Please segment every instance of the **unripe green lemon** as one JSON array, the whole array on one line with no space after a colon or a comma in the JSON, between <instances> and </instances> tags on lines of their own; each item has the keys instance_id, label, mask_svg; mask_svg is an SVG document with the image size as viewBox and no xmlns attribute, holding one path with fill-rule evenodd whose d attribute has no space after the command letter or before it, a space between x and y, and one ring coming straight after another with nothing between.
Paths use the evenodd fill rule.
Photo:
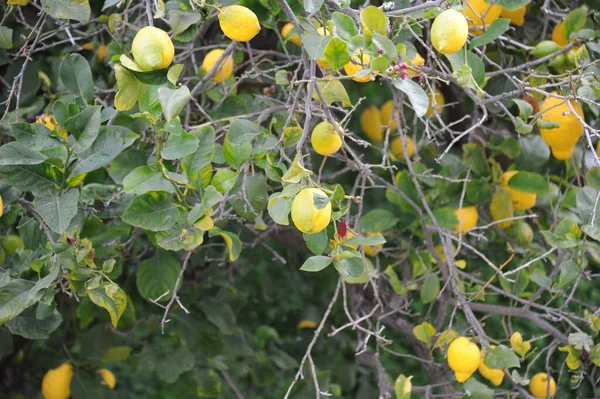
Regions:
<instances>
[{"instance_id":1,"label":"unripe green lemon","mask_svg":"<svg viewBox=\"0 0 600 399\"><path fill-rule=\"evenodd\" d=\"M325 193L321 189L315 188L304 188L297 194L292 202L291 211L292 220L295 226L302 232L306 234L315 234L325 229L330 222L332 212L331 203Z\"/></svg>"},{"instance_id":2,"label":"unripe green lemon","mask_svg":"<svg viewBox=\"0 0 600 399\"><path fill-rule=\"evenodd\" d=\"M132 43L132 54L137 64L144 70L149 71L164 69L171 65L175 51L174 46L170 38L166 32L158 28L151 26L147 26L138 31Z\"/></svg>"},{"instance_id":3,"label":"unripe green lemon","mask_svg":"<svg viewBox=\"0 0 600 399\"><path fill-rule=\"evenodd\" d=\"M2 246L6 252L10 256L14 256L16 253L18 248L24 248L24 244L22 240L19 236L15 235L7 235L1 239Z\"/></svg>"}]
</instances>

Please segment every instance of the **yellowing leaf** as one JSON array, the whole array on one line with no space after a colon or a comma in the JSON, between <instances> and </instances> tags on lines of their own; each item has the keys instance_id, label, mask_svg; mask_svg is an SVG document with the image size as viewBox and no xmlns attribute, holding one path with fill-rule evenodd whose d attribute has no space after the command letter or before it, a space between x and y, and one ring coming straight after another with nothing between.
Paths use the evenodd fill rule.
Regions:
<instances>
[{"instance_id":1,"label":"yellowing leaf","mask_svg":"<svg viewBox=\"0 0 600 399\"><path fill-rule=\"evenodd\" d=\"M490 203L490 213L494 221L512 218L514 216L512 203L512 199L511 194L507 191L501 188L497 188L494 194ZM497 224L500 229L505 229L512 225L512 220L508 220Z\"/></svg>"},{"instance_id":2,"label":"yellowing leaf","mask_svg":"<svg viewBox=\"0 0 600 399\"><path fill-rule=\"evenodd\" d=\"M127 297L125 293L121 288L114 284L103 284L95 288L87 291L87 292L90 299L93 303L107 310L110 316L111 323L116 329L119 319L123 314L127 306Z\"/></svg>"},{"instance_id":3,"label":"yellowing leaf","mask_svg":"<svg viewBox=\"0 0 600 399\"><path fill-rule=\"evenodd\" d=\"M451 329L440 333L440 334L436 340L435 345L434 343L433 349L439 349L443 351L445 351L445 349L452 341L456 339L459 335L455 330Z\"/></svg>"},{"instance_id":4,"label":"yellowing leaf","mask_svg":"<svg viewBox=\"0 0 600 399\"><path fill-rule=\"evenodd\" d=\"M146 85L136 79L129 71L119 64L115 64L115 76L117 81L117 85L119 90L115 98L114 103L115 108L120 111L126 111L133 108L141 94L146 90Z\"/></svg>"},{"instance_id":5,"label":"yellowing leaf","mask_svg":"<svg viewBox=\"0 0 600 399\"><path fill-rule=\"evenodd\" d=\"M429 345L431 340L436 332L435 327L431 324L427 322L424 322L414 327L413 332L416 338L425 343Z\"/></svg>"},{"instance_id":6,"label":"yellowing leaf","mask_svg":"<svg viewBox=\"0 0 600 399\"><path fill-rule=\"evenodd\" d=\"M531 348L531 343L528 341L524 341L522 336L520 332L514 332L510 338L511 345L517 354L518 354L522 357L524 357Z\"/></svg>"}]
</instances>

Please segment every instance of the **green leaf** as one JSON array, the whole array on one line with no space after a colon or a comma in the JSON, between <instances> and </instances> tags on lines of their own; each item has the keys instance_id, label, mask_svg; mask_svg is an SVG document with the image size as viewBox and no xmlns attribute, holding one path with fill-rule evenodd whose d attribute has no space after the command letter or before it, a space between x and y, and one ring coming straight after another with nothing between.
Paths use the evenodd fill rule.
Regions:
<instances>
[{"instance_id":1,"label":"green leaf","mask_svg":"<svg viewBox=\"0 0 600 399\"><path fill-rule=\"evenodd\" d=\"M101 123L101 106L88 106L81 112L69 118L64 122L64 126L77 140L75 147L75 151L77 154L81 153L90 147L96 139L100 131Z\"/></svg>"},{"instance_id":2,"label":"green leaf","mask_svg":"<svg viewBox=\"0 0 600 399\"><path fill-rule=\"evenodd\" d=\"M219 169L215 174L212 180L212 184L218 192L223 193L223 194L229 192L234 186L238 176L235 172L229 169Z\"/></svg>"},{"instance_id":3,"label":"green leaf","mask_svg":"<svg viewBox=\"0 0 600 399\"><path fill-rule=\"evenodd\" d=\"M360 253L356 251L352 250L348 250L341 253L334 261L334 266L343 277L353 277L355 278L361 276L364 270L364 266L362 257Z\"/></svg>"},{"instance_id":4,"label":"green leaf","mask_svg":"<svg viewBox=\"0 0 600 399\"><path fill-rule=\"evenodd\" d=\"M406 94L417 116L424 116L429 106L429 99L426 93L421 86L412 80L408 79L395 78L391 81L395 88L401 91Z\"/></svg>"},{"instance_id":5,"label":"green leaf","mask_svg":"<svg viewBox=\"0 0 600 399\"><path fill-rule=\"evenodd\" d=\"M532 105L528 102L520 99L512 99L511 101L517 105L519 109L519 117L523 119L523 120L527 120L532 114L533 113L533 109Z\"/></svg>"},{"instance_id":6,"label":"green leaf","mask_svg":"<svg viewBox=\"0 0 600 399\"><path fill-rule=\"evenodd\" d=\"M317 33L313 34L304 34L300 35L302 44L307 53L311 59L315 60L324 57L324 53L327 46L332 37L331 35L327 36L322 36Z\"/></svg>"},{"instance_id":7,"label":"green leaf","mask_svg":"<svg viewBox=\"0 0 600 399\"><path fill-rule=\"evenodd\" d=\"M298 152L291 166L282 177L282 181L288 183L300 183L304 177L310 176L313 172L303 167L300 163L301 156Z\"/></svg>"},{"instance_id":8,"label":"green leaf","mask_svg":"<svg viewBox=\"0 0 600 399\"><path fill-rule=\"evenodd\" d=\"M597 214L596 222L597 225L600 221L598 218L600 215L600 203L596 203L596 199L599 194L599 191L587 186L582 188L577 192L576 197L576 205L577 213L583 223L587 223L591 222L591 218L592 214Z\"/></svg>"},{"instance_id":9,"label":"green leaf","mask_svg":"<svg viewBox=\"0 0 600 399\"><path fill-rule=\"evenodd\" d=\"M146 91L147 87L145 84L137 80L130 71L119 64L114 64L115 76L117 83L118 91L114 100L114 105L117 110L122 111L127 111L134 107L136 103Z\"/></svg>"},{"instance_id":10,"label":"green leaf","mask_svg":"<svg viewBox=\"0 0 600 399\"><path fill-rule=\"evenodd\" d=\"M115 392L108 387L107 385L102 383L98 376L76 367L75 373L71 382L71 387L70 385L72 399L112 399L116 398Z\"/></svg>"},{"instance_id":11,"label":"green leaf","mask_svg":"<svg viewBox=\"0 0 600 399\"><path fill-rule=\"evenodd\" d=\"M174 348L168 345L159 344L155 345L145 345L138 357L140 366L151 370L155 370L159 379L165 383L172 384L176 382L182 374L193 369L195 362L194 354L186 347L182 345Z\"/></svg>"},{"instance_id":12,"label":"green leaf","mask_svg":"<svg viewBox=\"0 0 600 399\"><path fill-rule=\"evenodd\" d=\"M361 218L361 230L365 232L382 232L391 228L395 226L398 220L390 211L383 209L375 209L370 211Z\"/></svg>"},{"instance_id":13,"label":"green leaf","mask_svg":"<svg viewBox=\"0 0 600 399\"><path fill-rule=\"evenodd\" d=\"M382 35L386 36L387 34L389 22L383 11L379 8L371 5L361 10L360 15L360 20L364 30L368 37L372 32L376 32Z\"/></svg>"},{"instance_id":14,"label":"green leaf","mask_svg":"<svg viewBox=\"0 0 600 399\"><path fill-rule=\"evenodd\" d=\"M425 278L421 290L421 301L425 304L431 303L436 299L438 294L440 290L440 286L439 279L434 273L428 273Z\"/></svg>"},{"instance_id":15,"label":"green leaf","mask_svg":"<svg viewBox=\"0 0 600 399\"><path fill-rule=\"evenodd\" d=\"M500 6L504 9L508 11L513 11L519 8L524 7L531 3L531 0L499 0L496 4Z\"/></svg>"},{"instance_id":16,"label":"green leaf","mask_svg":"<svg viewBox=\"0 0 600 399\"><path fill-rule=\"evenodd\" d=\"M83 99L86 103L90 103L94 97L94 81L92 75L90 66L87 60L79 54L68 54L60 65L60 77L65 86L75 95ZM48 0L42 1L42 5L46 2L69 3L73 3L73 1L65 0ZM89 16L89 5L87 5L88 9L88 18Z\"/></svg>"},{"instance_id":17,"label":"green leaf","mask_svg":"<svg viewBox=\"0 0 600 399\"><path fill-rule=\"evenodd\" d=\"M227 163L238 170L252 155L252 142L254 139L262 130L260 126L247 120L241 119L235 119L230 126L224 141L223 148L223 155Z\"/></svg>"},{"instance_id":18,"label":"green leaf","mask_svg":"<svg viewBox=\"0 0 600 399\"><path fill-rule=\"evenodd\" d=\"M411 380L414 376L407 377L401 373L396 379L394 385L394 391L397 399L411 399L412 384Z\"/></svg>"},{"instance_id":19,"label":"green leaf","mask_svg":"<svg viewBox=\"0 0 600 399\"><path fill-rule=\"evenodd\" d=\"M136 283L138 291L143 298L149 301L156 300L160 297L160 302L168 301L172 297L175 284L181 268L181 265L179 261L166 252L158 250L153 257L142 262L139 267L136 274Z\"/></svg>"},{"instance_id":20,"label":"green leaf","mask_svg":"<svg viewBox=\"0 0 600 399\"><path fill-rule=\"evenodd\" d=\"M470 42L470 49L486 45L494 41L508 30L510 25L510 20L501 18L496 20L487 27L486 31L481 34L474 37Z\"/></svg>"},{"instance_id":21,"label":"green leaf","mask_svg":"<svg viewBox=\"0 0 600 399\"><path fill-rule=\"evenodd\" d=\"M294 198L289 198L281 197L277 194L274 194L269 197L268 205L267 209L270 217L277 223L285 226L289 225L289 221L288 216L291 210L291 205Z\"/></svg>"},{"instance_id":22,"label":"green leaf","mask_svg":"<svg viewBox=\"0 0 600 399\"><path fill-rule=\"evenodd\" d=\"M178 35L182 33L187 30L190 26L198 24L202 19L202 15L198 12L187 12L176 9L170 9L168 12L168 19L171 26L173 35Z\"/></svg>"},{"instance_id":23,"label":"green leaf","mask_svg":"<svg viewBox=\"0 0 600 399\"><path fill-rule=\"evenodd\" d=\"M346 90L342 82L338 80L332 80L330 81L317 81L317 86L327 104L330 105L335 102L340 102L343 107L351 107L352 103ZM313 94L313 99L319 101L321 100L316 90Z\"/></svg>"},{"instance_id":24,"label":"green leaf","mask_svg":"<svg viewBox=\"0 0 600 399\"><path fill-rule=\"evenodd\" d=\"M120 319L124 312L127 306L127 297L124 291L119 286L112 284L103 284L93 289L87 290L90 300L95 304L107 310L110 316L111 324L116 328Z\"/></svg>"},{"instance_id":25,"label":"green leaf","mask_svg":"<svg viewBox=\"0 0 600 399\"><path fill-rule=\"evenodd\" d=\"M34 194L39 193L45 193L52 190L58 186L58 177L53 169L48 164L42 164L38 165L26 165L0 166L0 177L7 183L17 189L25 191L32 191Z\"/></svg>"},{"instance_id":26,"label":"green leaf","mask_svg":"<svg viewBox=\"0 0 600 399\"><path fill-rule=\"evenodd\" d=\"M377 33L373 33L372 40L373 42L379 49L383 50L383 55L387 56L388 60L397 60L398 52L393 42L384 35ZM388 64L389 67L389 61Z\"/></svg>"},{"instance_id":27,"label":"green leaf","mask_svg":"<svg viewBox=\"0 0 600 399\"><path fill-rule=\"evenodd\" d=\"M26 123L15 123L10 125L11 132L13 136L20 144L33 150L43 150L55 147L61 143L54 138L50 137L50 130L44 126L36 123L32 124Z\"/></svg>"},{"instance_id":28,"label":"green leaf","mask_svg":"<svg viewBox=\"0 0 600 399\"><path fill-rule=\"evenodd\" d=\"M0 26L0 49L11 49L13 46L13 42L12 37L13 33L13 29L9 28L5 26Z\"/></svg>"},{"instance_id":29,"label":"green leaf","mask_svg":"<svg viewBox=\"0 0 600 399\"><path fill-rule=\"evenodd\" d=\"M132 347L124 346L117 346L111 348L106 351L100 360L104 362L123 361L128 359L133 349Z\"/></svg>"},{"instance_id":30,"label":"green leaf","mask_svg":"<svg viewBox=\"0 0 600 399\"><path fill-rule=\"evenodd\" d=\"M489 165L485 155L485 151L483 147L479 144L473 143L467 143L462 146L463 152L463 157L466 165L469 166L474 173L481 176L489 175Z\"/></svg>"},{"instance_id":31,"label":"green leaf","mask_svg":"<svg viewBox=\"0 0 600 399\"><path fill-rule=\"evenodd\" d=\"M162 150L161 153L162 158L169 160L179 159L196 152L199 146L199 139L193 134L184 133L180 135L169 135L166 145Z\"/></svg>"},{"instance_id":32,"label":"green leaf","mask_svg":"<svg viewBox=\"0 0 600 399\"><path fill-rule=\"evenodd\" d=\"M160 87L158 90L158 95L162 110L166 120L168 122L177 117L190 100L191 96L190 89L184 85L175 90L170 89L166 87Z\"/></svg>"},{"instance_id":33,"label":"green leaf","mask_svg":"<svg viewBox=\"0 0 600 399\"><path fill-rule=\"evenodd\" d=\"M471 377L463 384L463 388L468 396L465 396L471 399L494 399L494 390L490 388L486 385L480 382L475 378Z\"/></svg>"},{"instance_id":34,"label":"green leaf","mask_svg":"<svg viewBox=\"0 0 600 399\"><path fill-rule=\"evenodd\" d=\"M596 344L590 352L590 361L597 366L600 367L600 343L598 344Z\"/></svg>"},{"instance_id":35,"label":"green leaf","mask_svg":"<svg viewBox=\"0 0 600 399\"><path fill-rule=\"evenodd\" d=\"M245 185L245 194L247 201L240 194L239 198L232 198L230 201L237 213L242 217L248 220L255 220L258 215L267 207L267 201L268 187L265 176L261 173L257 173L252 175L248 175L243 179L238 179L237 189L232 190L232 194L242 193L243 185Z\"/></svg>"},{"instance_id":36,"label":"green leaf","mask_svg":"<svg viewBox=\"0 0 600 399\"><path fill-rule=\"evenodd\" d=\"M317 255L321 255L329 243L328 239L327 228L318 233L312 234L303 234L303 237L309 249L313 254Z\"/></svg>"},{"instance_id":37,"label":"green leaf","mask_svg":"<svg viewBox=\"0 0 600 399\"><path fill-rule=\"evenodd\" d=\"M228 231L224 231L217 227L215 227L208 231L209 237L213 237L219 234L223 239L227 247L227 251L229 255L229 260L232 262L236 261L240 254L242 249L242 245L241 241L237 235Z\"/></svg>"},{"instance_id":38,"label":"green leaf","mask_svg":"<svg viewBox=\"0 0 600 399\"><path fill-rule=\"evenodd\" d=\"M427 322L423 322L413 328L413 333L416 338L428 345L432 344L431 343L431 339L435 336L436 332L435 327L431 324Z\"/></svg>"},{"instance_id":39,"label":"green leaf","mask_svg":"<svg viewBox=\"0 0 600 399\"><path fill-rule=\"evenodd\" d=\"M0 148L0 165L34 165L43 163L47 157L37 151L31 149L15 141L16 142L10 142L1 147Z\"/></svg>"},{"instance_id":40,"label":"green leaf","mask_svg":"<svg viewBox=\"0 0 600 399\"><path fill-rule=\"evenodd\" d=\"M563 27L564 31L566 37L569 38L573 32L577 32L585 27L587 21L587 17L588 9L585 5L570 12L565 19Z\"/></svg>"},{"instance_id":41,"label":"green leaf","mask_svg":"<svg viewBox=\"0 0 600 399\"><path fill-rule=\"evenodd\" d=\"M74 165L71 176L77 176L83 173L93 171L106 165L113 160L124 150L133 144L137 137L139 136L127 128L120 126L102 126L98 135L94 142L89 148L79 155L77 160Z\"/></svg>"},{"instance_id":42,"label":"green leaf","mask_svg":"<svg viewBox=\"0 0 600 399\"><path fill-rule=\"evenodd\" d=\"M26 339L33 340L45 340L49 338L50 334L57 330L63 320L60 312L56 309L53 310L51 314L41 320L36 317L36 312L32 309L25 312L7 323L6 326L11 334L20 336Z\"/></svg>"},{"instance_id":43,"label":"green leaf","mask_svg":"<svg viewBox=\"0 0 600 399\"><path fill-rule=\"evenodd\" d=\"M586 174L586 185L594 189L599 190L600 190L600 167L597 166L593 166L595 167L590 168ZM0 153L2 149L0 147ZM1 163L3 161L0 161L0 165ZM0 158L1 160L1 155Z\"/></svg>"},{"instance_id":44,"label":"green leaf","mask_svg":"<svg viewBox=\"0 0 600 399\"><path fill-rule=\"evenodd\" d=\"M141 195L151 191L164 191L174 193L175 190L171 182L170 182L163 176L161 172L155 170L148 166L142 166L133 170L130 174L126 176L123 182L124 191L128 193Z\"/></svg>"},{"instance_id":45,"label":"green leaf","mask_svg":"<svg viewBox=\"0 0 600 399\"><path fill-rule=\"evenodd\" d=\"M386 243L386 239L379 235L377 235L370 237L365 237L356 235L352 237L345 241L346 244L351 245L377 245Z\"/></svg>"},{"instance_id":46,"label":"green leaf","mask_svg":"<svg viewBox=\"0 0 600 399\"><path fill-rule=\"evenodd\" d=\"M300 270L308 272L317 272L323 270L333 262L333 258L326 256L322 256L313 256L307 259L303 264L300 269Z\"/></svg>"},{"instance_id":47,"label":"green leaf","mask_svg":"<svg viewBox=\"0 0 600 399\"><path fill-rule=\"evenodd\" d=\"M191 154L184 157L181 162L181 166L191 182L196 183L201 179L202 170L212 162L215 154L215 133L214 128L210 127L189 132L198 138L198 148L193 155Z\"/></svg>"},{"instance_id":48,"label":"green leaf","mask_svg":"<svg viewBox=\"0 0 600 399\"><path fill-rule=\"evenodd\" d=\"M320 10L323 5L324 1L325 0L304 0L304 9L305 9L307 13L311 14L315 13Z\"/></svg>"},{"instance_id":49,"label":"green leaf","mask_svg":"<svg viewBox=\"0 0 600 399\"><path fill-rule=\"evenodd\" d=\"M71 221L77 213L78 209L79 190L73 189L64 193L59 197L48 195L35 198L33 202L34 208L51 230L59 234L65 233Z\"/></svg>"},{"instance_id":50,"label":"green leaf","mask_svg":"<svg viewBox=\"0 0 600 399\"><path fill-rule=\"evenodd\" d=\"M348 41L358 34L358 29L355 23L353 18L348 15L338 12L334 12L332 18L333 23L335 27L335 32L338 36L344 40Z\"/></svg>"},{"instance_id":51,"label":"green leaf","mask_svg":"<svg viewBox=\"0 0 600 399\"><path fill-rule=\"evenodd\" d=\"M469 181L466 186L466 198L469 203L475 205L481 205L488 204L492 199L492 187L486 178L480 177L482 178L474 178Z\"/></svg>"},{"instance_id":52,"label":"green leaf","mask_svg":"<svg viewBox=\"0 0 600 399\"><path fill-rule=\"evenodd\" d=\"M458 220L454 209L449 207L439 208L434 210L434 214L435 218L441 227L448 229L452 229L452 230L456 228L458 224Z\"/></svg>"},{"instance_id":53,"label":"green leaf","mask_svg":"<svg viewBox=\"0 0 600 399\"><path fill-rule=\"evenodd\" d=\"M522 137L518 140L520 148L520 154L517 159L519 169L526 169L538 167L544 164L550 158L551 152L549 147L540 135L531 135L526 137Z\"/></svg>"},{"instance_id":54,"label":"green leaf","mask_svg":"<svg viewBox=\"0 0 600 399\"><path fill-rule=\"evenodd\" d=\"M125 211L122 217L123 221L133 226L152 231L162 231L170 229L177 222L180 213L175 203L171 201L171 197L167 193L161 192L151 192L136 197Z\"/></svg>"},{"instance_id":55,"label":"green leaf","mask_svg":"<svg viewBox=\"0 0 600 399\"><path fill-rule=\"evenodd\" d=\"M445 55L452 65L453 75L458 81L461 87L470 87L477 91L481 90L480 86L485 82L485 67L480 58L471 51L467 51L466 58L467 62L465 65L465 49L463 48L456 53L449 55Z\"/></svg>"},{"instance_id":56,"label":"green leaf","mask_svg":"<svg viewBox=\"0 0 600 399\"><path fill-rule=\"evenodd\" d=\"M513 350L504 345L497 345L492 351L487 353L485 357L485 365L492 369L500 369L502 370L514 367L520 367L520 362L519 358Z\"/></svg>"},{"instance_id":57,"label":"green leaf","mask_svg":"<svg viewBox=\"0 0 600 399\"><path fill-rule=\"evenodd\" d=\"M215 187L211 185L206 188L203 195L201 204L195 204L194 206L188 215L188 222L192 224L196 223L201 217L205 216L209 209L210 209L221 201L223 197L223 195L217 191Z\"/></svg>"},{"instance_id":58,"label":"green leaf","mask_svg":"<svg viewBox=\"0 0 600 399\"><path fill-rule=\"evenodd\" d=\"M84 24L89 20L91 12L89 0L41 0L41 4L43 8L51 17L65 20L72 19Z\"/></svg>"},{"instance_id":59,"label":"green leaf","mask_svg":"<svg viewBox=\"0 0 600 399\"><path fill-rule=\"evenodd\" d=\"M549 187L546 179L542 176L536 173L524 171L520 171L520 172L514 175L508 182L508 186L513 189L530 193L534 193L539 195L543 195L548 192Z\"/></svg>"},{"instance_id":60,"label":"green leaf","mask_svg":"<svg viewBox=\"0 0 600 399\"><path fill-rule=\"evenodd\" d=\"M341 68L350 61L350 55L348 52L348 47L347 43L340 39L334 36L329 42L324 52L324 54L327 59L328 63L332 69L337 70Z\"/></svg>"}]
</instances>

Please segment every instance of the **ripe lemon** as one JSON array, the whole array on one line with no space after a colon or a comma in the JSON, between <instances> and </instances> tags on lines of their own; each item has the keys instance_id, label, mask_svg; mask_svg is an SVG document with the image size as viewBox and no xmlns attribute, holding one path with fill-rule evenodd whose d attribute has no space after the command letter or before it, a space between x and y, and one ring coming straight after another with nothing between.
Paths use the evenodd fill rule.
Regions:
<instances>
[{"instance_id":1,"label":"ripe lemon","mask_svg":"<svg viewBox=\"0 0 600 399\"><path fill-rule=\"evenodd\" d=\"M400 160L404 160L404 148L400 137L395 137L390 144L390 149L394 156ZM415 149L414 142L410 136L405 136L406 142L406 147L408 154L407 154L409 158L413 156Z\"/></svg>"},{"instance_id":2,"label":"ripe lemon","mask_svg":"<svg viewBox=\"0 0 600 399\"><path fill-rule=\"evenodd\" d=\"M458 222L455 228L455 231L460 232L464 232L469 230L475 227L477 223L478 219L478 212L476 206L468 206L455 210L454 212Z\"/></svg>"},{"instance_id":3,"label":"ripe lemon","mask_svg":"<svg viewBox=\"0 0 600 399\"><path fill-rule=\"evenodd\" d=\"M407 73L410 78L418 76L419 73L417 68L421 67L425 64L425 60L418 52L416 55L411 61L412 66L411 66L407 69Z\"/></svg>"},{"instance_id":4,"label":"ripe lemon","mask_svg":"<svg viewBox=\"0 0 600 399\"><path fill-rule=\"evenodd\" d=\"M359 73L364 69L368 68L370 63L371 56L363 52L361 56L356 55L351 57L351 61L344 65L344 70L348 76L353 76ZM353 78L354 81L363 83L371 81L371 75L369 74L364 76Z\"/></svg>"},{"instance_id":5,"label":"ripe lemon","mask_svg":"<svg viewBox=\"0 0 600 399\"><path fill-rule=\"evenodd\" d=\"M227 79L232 74L234 62L232 56L227 56L211 79L211 80L215 82L220 83ZM205 73L207 73L212 70L215 65L224 52L224 50L220 49L214 49L207 53L202 63L202 68Z\"/></svg>"},{"instance_id":6,"label":"ripe lemon","mask_svg":"<svg viewBox=\"0 0 600 399\"><path fill-rule=\"evenodd\" d=\"M500 17L509 19L513 25L519 26L523 26L525 21L525 15L527 10L526 6L510 11L503 9L500 14Z\"/></svg>"},{"instance_id":7,"label":"ripe lemon","mask_svg":"<svg viewBox=\"0 0 600 399\"><path fill-rule=\"evenodd\" d=\"M514 171L509 171L502 174L499 179L499 184L502 188L510 193L512 200L513 209L518 211L522 211L530 209L535 206L536 200L536 193L530 193L514 189L508 186L509 182L512 177L519 173L519 171L513 170Z\"/></svg>"},{"instance_id":8,"label":"ripe lemon","mask_svg":"<svg viewBox=\"0 0 600 399\"><path fill-rule=\"evenodd\" d=\"M387 100L381 108L381 120L384 127L390 126L390 131L392 132L397 129L397 125L395 115L393 115L394 109L394 100Z\"/></svg>"},{"instance_id":9,"label":"ripe lemon","mask_svg":"<svg viewBox=\"0 0 600 399\"><path fill-rule=\"evenodd\" d=\"M429 100L429 105L427 110L425 116L429 117L433 115L441 112L445 103L445 98L442 92L436 87L433 91L433 96L429 93L427 93Z\"/></svg>"},{"instance_id":10,"label":"ripe lemon","mask_svg":"<svg viewBox=\"0 0 600 399\"><path fill-rule=\"evenodd\" d=\"M568 159L571 155L575 145L581 136L583 135L584 127L577 117L571 111L567 102L561 99L553 97L547 97L542 104L540 111L542 114L539 118L545 121L558 122L560 127L552 129L540 129L541 136L550 147L555 158L562 160ZM584 118L583 110L580 103L570 102L573 109L580 118Z\"/></svg>"},{"instance_id":11,"label":"ripe lemon","mask_svg":"<svg viewBox=\"0 0 600 399\"><path fill-rule=\"evenodd\" d=\"M362 129L369 138L371 140L375 142L379 142L383 140L384 135L382 119L381 112L377 106L371 105L365 109L362 113L360 117L360 124Z\"/></svg>"},{"instance_id":12,"label":"ripe lemon","mask_svg":"<svg viewBox=\"0 0 600 399\"><path fill-rule=\"evenodd\" d=\"M376 256L379 251L383 248L383 244L376 244L374 245L364 245L364 249L365 255L373 257ZM384 235L380 232L370 232L365 236L370 237L378 236L382 236Z\"/></svg>"},{"instance_id":13,"label":"ripe lemon","mask_svg":"<svg viewBox=\"0 0 600 399\"><path fill-rule=\"evenodd\" d=\"M96 56L98 61L100 62L104 62L109 52L109 49L107 45L102 44L98 46Z\"/></svg>"},{"instance_id":14,"label":"ripe lemon","mask_svg":"<svg viewBox=\"0 0 600 399\"><path fill-rule=\"evenodd\" d=\"M3 201L1 195L0 197L0 218L2 217L3 213Z\"/></svg>"},{"instance_id":15,"label":"ripe lemon","mask_svg":"<svg viewBox=\"0 0 600 399\"><path fill-rule=\"evenodd\" d=\"M504 371L500 369L492 369L487 366L484 361L485 357L485 352L481 349L481 358L479 366L479 371L481 375L492 383L493 385L498 386L502 383L504 376ZM490 349L494 349L495 346L491 346Z\"/></svg>"},{"instance_id":16,"label":"ripe lemon","mask_svg":"<svg viewBox=\"0 0 600 399\"><path fill-rule=\"evenodd\" d=\"M20 237L16 235L8 235L0 239L2 246L4 250L9 256L13 256L17 253L17 249L24 248L24 243Z\"/></svg>"},{"instance_id":17,"label":"ripe lemon","mask_svg":"<svg viewBox=\"0 0 600 399\"><path fill-rule=\"evenodd\" d=\"M301 46L301 42L300 38L298 34L295 30L294 26L291 22L287 22L283 27L281 31L281 34L284 39L296 45L297 46Z\"/></svg>"},{"instance_id":18,"label":"ripe lemon","mask_svg":"<svg viewBox=\"0 0 600 399\"><path fill-rule=\"evenodd\" d=\"M110 389L114 389L116 385L116 378L114 374L109 370L105 368L97 370L97 374L98 374L102 377L103 381Z\"/></svg>"},{"instance_id":19,"label":"ripe lemon","mask_svg":"<svg viewBox=\"0 0 600 399\"><path fill-rule=\"evenodd\" d=\"M230 5L222 8L219 13L218 16L220 26L223 32L229 39L244 42L248 42L258 34L261 29L259 21L255 13L246 7L238 5Z\"/></svg>"},{"instance_id":20,"label":"ripe lemon","mask_svg":"<svg viewBox=\"0 0 600 399\"><path fill-rule=\"evenodd\" d=\"M463 14L453 9L448 9L436 17L431 27L431 41L436 50L443 54L452 54L458 52L464 45L468 36L468 23Z\"/></svg>"},{"instance_id":21,"label":"ripe lemon","mask_svg":"<svg viewBox=\"0 0 600 399\"><path fill-rule=\"evenodd\" d=\"M147 26L138 31L132 42L132 54L137 64L144 70L149 71L164 69L171 65L175 51L174 46L170 38L166 32L152 26Z\"/></svg>"},{"instance_id":22,"label":"ripe lemon","mask_svg":"<svg viewBox=\"0 0 600 399\"><path fill-rule=\"evenodd\" d=\"M71 382L74 373L72 365L68 363L65 363L57 368L49 370L45 373L42 382L42 394L45 399L67 399L71 396L70 387Z\"/></svg>"},{"instance_id":23,"label":"ripe lemon","mask_svg":"<svg viewBox=\"0 0 600 399\"><path fill-rule=\"evenodd\" d=\"M552 41L553 41L562 47L568 45L569 41L565 34L564 27L564 21L556 25L553 30L551 35Z\"/></svg>"},{"instance_id":24,"label":"ripe lemon","mask_svg":"<svg viewBox=\"0 0 600 399\"><path fill-rule=\"evenodd\" d=\"M322 57L316 60L317 64L323 68L328 68L329 66L328 62L326 57ZM326 28L322 26L322 27L317 28L317 31L320 36L328 36L332 34L332 33L328 28L326 32Z\"/></svg>"},{"instance_id":25,"label":"ripe lemon","mask_svg":"<svg viewBox=\"0 0 600 399\"><path fill-rule=\"evenodd\" d=\"M448 346L447 357L449 367L454 371L456 378L458 382L464 382L478 369L480 362L480 351L478 346L465 337L458 337Z\"/></svg>"},{"instance_id":26,"label":"ripe lemon","mask_svg":"<svg viewBox=\"0 0 600 399\"><path fill-rule=\"evenodd\" d=\"M325 192L317 188L304 188L297 194L292 202L291 211L292 220L297 229L306 234L315 234L325 229L330 222L332 213L331 204Z\"/></svg>"},{"instance_id":27,"label":"ripe lemon","mask_svg":"<svg viewBox=\"0 0 600 399\"><path fill-rule=\"evenodd\" d=\"M493 5L488 3L484 0L468 0L464 8L463 12L466 16L469 27L483 27L486 29L491 24L499 18L503 8L494 4ZM476 29L472 32L476 34L481 34L484 30Z\"/></svg>"},{"instance_id":28,"label":"ripe lemon","mask_svg":"<svg viewBox=\"0 0 600 399\"><path fill-rule=\"evenodd\" d=\"M325 156L331 155L337 152L342 146L342 140L340 136L333 125L327 121L323 121L315 126L311 134L311 143L314 150L319 154Z\"/></svg>"},{"instance_id":29,"label":"ripe lemon","mask_svg":"<svg viewBox=\"0 0 600 399\"><path fill-rule=\"evenodd\" d=\"M553 396L556 392L556 383L553 377L550 376L546 373L537 373L530 381L529 387L532 395L539 399L547 399Z\"/></svg>"}]
</instances>

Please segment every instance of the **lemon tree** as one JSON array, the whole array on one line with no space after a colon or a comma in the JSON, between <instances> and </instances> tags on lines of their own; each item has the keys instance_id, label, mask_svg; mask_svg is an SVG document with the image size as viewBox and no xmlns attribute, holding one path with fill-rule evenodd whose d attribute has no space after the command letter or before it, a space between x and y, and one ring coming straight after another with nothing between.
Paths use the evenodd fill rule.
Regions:
<instances>
[{"instance_id":1,"label":"lemon tree","mask_svg":"<svg viewBox=\"0 0 600 399\"><path fill-rule=\"evenodd\" d=\"M600 249L599 12L593 1L559 3L540 0L459 1L187 0L149 1L7 0L0 3L0 397L9 399L340 398L595 398L600 364Z\"/></svg>"}]
</instances>

